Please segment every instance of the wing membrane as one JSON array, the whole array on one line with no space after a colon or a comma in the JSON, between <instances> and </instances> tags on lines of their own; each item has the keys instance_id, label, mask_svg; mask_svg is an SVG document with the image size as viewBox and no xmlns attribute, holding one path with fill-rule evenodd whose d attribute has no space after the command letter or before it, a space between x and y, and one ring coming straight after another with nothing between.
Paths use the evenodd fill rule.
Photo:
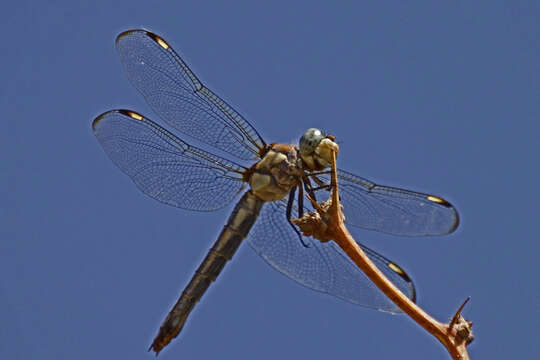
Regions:
<instances>
[{"instance_id":1,"label":"wing membrane","mask_svg":"<svg viewBox=\"0 0 540 360\"><path fill-rule=\"evenodd\" d=\"M131 30L120 34L116 41L118 53L131 82L142 94L153 109L160 117L177 130L200 141L210 145L244 160L254 159L261 154L266 145L255 129L245 119L223 100L203 85L176 52L159 36L144 30Z\"/></svg>"},{"instance_id":2,"label":"wing membrane","mask_svg":"<svg viewBox=\"0 0 540 360\"><path fill-rule=\"evenodd\" d=\"M453 232L459 224L459 215L453 206L445 200L436 196L392 187L382 186L343 170L338 170L338 181L341 199L347 224L362 228L396 235L409 236L441 235ZM328 174L320 177L326 184L330 183Z\"/></svg>"},{"instance_id":3,"label":"wing membrane","mask_svg":"<svg viewBox=\"0 0 540 360\"><path fill-rule=\"evenodd\" d=\"M95 135L112 161L133 180L136 185L147 195L164 203L189 210L209 211L218 209L228 204L243 187L242 173L245 169L241 166L192 146L183 141L154 122L132 111L126 110L112 110L101 115L95 119L92 126Z\"/></svg>"},{"instance_id":4,"label":"wing membrane","mask_svg":"<svg viewBox=\"0 0 540 360\"><path fill-rule=\"evenodd\" d=\"M344 300L360 305L385 311L396 313L400 311L366 276L333 241L322 243L318 240L304 237L302 242L288 223L285 216L286 201L278 201L264 206L254 227L248 236L248 240L253 249L267 262L278 271L308 288L335 296ZM409 277L394 263L372 250L360 244L369 257L386 276L405 294L411 299L415 300L415 288ZM303 243L308 245L306 248Z\"/></svg>"}]
</instances>

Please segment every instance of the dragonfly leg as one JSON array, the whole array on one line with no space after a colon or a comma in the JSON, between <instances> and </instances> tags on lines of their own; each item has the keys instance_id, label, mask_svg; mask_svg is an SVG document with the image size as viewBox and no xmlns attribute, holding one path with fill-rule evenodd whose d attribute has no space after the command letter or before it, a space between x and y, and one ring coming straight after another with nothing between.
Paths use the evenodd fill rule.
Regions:
<instances>
[{"instance_id":1,"label":"dragonfly leg","mask_svg":"<svg viewBox=\"0 0 540 360\"><path fill-rule=\"evenodd\" d=\"M332 171L333 170L325 170L321 171L313 171L308 174L308 176L325 175L330 175Z\"/></svg>"},{"instance_id":2,"label":"dragonfly leg","mask_svg":"<svg viewBox=\"0 0 540 360\"><path fill-rule=\"evenodd\" d=\"M303 178L303 184L306 192L308 196L312 198L315 202L316 200L316 196L313 187L309 178L307 175L304 175Z\"/></svg>"},{"instance_id":3,"label":"dragonfly leg","mask_svg":"<svg viewBox=\"0 0 540 360\"><path fill-rule=\"evenodd\" d=\"M301 185L297 188L299 189L298 200L298 218L300 218L303 216L304 212L303 199L304 195L303 190L303 186Z\"/></svg>"},{"instance_id":4,"label":"dragonfly leg","mask_svg":"<svg viewBox=\"0 0 540 360\"><path fill-rule=\"evenodd\" d=\"M330 191L332 186L331 185L326 183L317 176L317 174L309 174L311 175L314 181L319 187L313 190L317 190L324 189Z\"/></svg>"},{"instance_id":5,"label":"dragonfly leg","mask_svg":"<svg viewBox=\"0 0 540 360\"><path fill-rule=\"evenodd\" d=\"M308 174L305 176L303 178L306 189L306 191L314 201L317 201L315 194L316 191L325 190L330 192L332 188L332 184L327 184L322 180L315 175L320 174L327 174L330 172L317 172L316 174L312 173ZM312 177L314 181L318 186L316 187L313 186L309 177Z\"/></svg>"},{"instance_id":6,"label":"dragonfly leg","mask_svg":"<svg viewBox=\"0 0 540 360\"><path fill-rule=\"evenodd\" d=\"M306 243L305 243L301 234L291 220L292 214L292 209L294 201L296 189L296 187L294 187L289 194L289 197L286 210L286 215L287 221L293 229L297 235L300 241L305 248L307 248L310 246Z\"/></svg>"}]
</instances>

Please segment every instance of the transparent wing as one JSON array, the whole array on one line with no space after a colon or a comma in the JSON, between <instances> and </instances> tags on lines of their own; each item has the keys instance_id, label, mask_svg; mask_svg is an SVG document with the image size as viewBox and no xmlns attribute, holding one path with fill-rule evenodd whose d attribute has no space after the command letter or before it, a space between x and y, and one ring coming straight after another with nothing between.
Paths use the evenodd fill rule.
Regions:
<instances>
[{"instance_id":1,"label":"transparent wing","mask_svg":"<svg viewBox=\"0 0 540 360\"><path fill-rule=\"evenodd\" d=\"M248 240L253 249L274 268L285 275L303 285L314 290L329 294L350 302L364 306L390 312L401 312L364 274L333 241L322 243L315 239L303 237L303 242L309 246L305 247L287 221L285 216L286 202L279 201L265 204L254 227L248 236ZM414 286L408 275L394 263L366 247L360 244L363 249L380 270L405 294L414 300L415 296Z\"/></svg>"},{"instance_id":2,"label":"transparent wing","mask_svg":"<svg viewBox=\"0 0 540 360\"><path fill-rule=\"evenodd\" d=\"M266 145L255 129L245 119L223 100L203 85L180 57L161 37L144 30L133 30L124 32L117 37L116 46L121 60L131 82L142 94L153 109L160 117L177 130L200 141L210 145L244 160L254 159L262 153Z\"/></svg>"},{"instance_id":3,"label":"transparent wing","mask_svg":"<svg viewBox=\"0 0 540 360\"><path fill-rule=\"evenodd\" d=\"M149 196L169 205L191 210L208 211L218 209L228 204L243 187L242 174L244 168L232 162L189 145L174 135L150 120L130 110L111 110L97 117L92 124L94 133L109 157L118 167L132 179L139 189Z\"/></svg>"},{"instance_id":4,"label":"transparent wing","mask_svg":"<svg viewBox=\"0 0 540 360\"><path fill-rule=\"evenodd\" d=\"M347 224L362 228L396 235L407 236L441 235L453 232L459 224L459 217L457 212L451 204L438 196L420 193L392 187L381 186L346 171L338 170L338 181L341 200ZM326 184L330 184L329 175L318 176Z\"/></svg>"}]
</instances>

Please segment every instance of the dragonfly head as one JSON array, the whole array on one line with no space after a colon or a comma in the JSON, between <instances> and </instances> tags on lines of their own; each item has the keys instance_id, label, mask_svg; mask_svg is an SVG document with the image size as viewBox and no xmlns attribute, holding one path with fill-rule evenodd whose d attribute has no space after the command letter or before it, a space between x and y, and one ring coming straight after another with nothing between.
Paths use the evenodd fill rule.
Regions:
<instances>
[{"instance_id":1,"label":"dragonfly head","mask_svg":"<svg viewBox=\"0 0 540 360\"><path fill-rule=\"evenodd\" d=\"M312 170L321 170L331 165L332 157L332 151L339 152L339 146L335 143L335 139L332 135L328 135L318 129L310 128L304 134L299 141L300 155L305 164Z\"/></svg>"}]
</instances>

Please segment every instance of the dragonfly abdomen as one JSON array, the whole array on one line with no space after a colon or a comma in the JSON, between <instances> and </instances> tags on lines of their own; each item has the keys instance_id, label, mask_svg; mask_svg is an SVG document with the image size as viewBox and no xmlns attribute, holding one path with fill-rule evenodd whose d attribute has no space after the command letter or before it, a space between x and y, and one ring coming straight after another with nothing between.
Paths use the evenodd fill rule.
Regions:
<instances>
[{"instance_id":1,"label":"dragonfly abdomen","mask_svg":"<svg viewBox=\"0 0 540 360\"><path fill-rule=\"evenodd\" d=\"M208 288L221 272L227 261L231 259L240 244L246 237L255 222L264 202L253 194L251 190L246 192L237 204L218 238L196 271L191 280L182 293L181 297L168 314L150 348L157 353L173 339L179 334L189 314Z\"/></svg>"}]
</instances>

